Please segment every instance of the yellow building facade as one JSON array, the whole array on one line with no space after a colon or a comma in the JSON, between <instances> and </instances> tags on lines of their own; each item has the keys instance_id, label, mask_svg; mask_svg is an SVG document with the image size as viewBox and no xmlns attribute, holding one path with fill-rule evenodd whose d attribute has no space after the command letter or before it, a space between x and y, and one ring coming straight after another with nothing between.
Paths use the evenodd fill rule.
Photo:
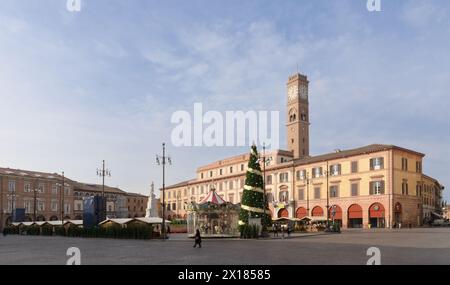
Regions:
<instances>
[{"instance_id":1,"label":"yellow building facade","mask_svg":"<svg viewBox=\"0 0 450 285\"><path fill-rule=\"evenodd\" d=\"M266 196L269 203L272 217L309 218L316 221L331 220L338 222L345 228L405 227L422 225L432 213L438 214L441 209L442 192L444 188L437 180L423 174L422 170L424 154L416 151L392 145L374 144L350 150L337 150L332 153L314 156L309 156L309 138L308 81L306 76L297 74L289 78L287 85L287 111L288 115L287 134L287 144L291 150L275 150L264 155L270 163L265 167ZM195 179L167 187L165 191L166 213L168 219L186 217L186 206L190 201L200 202L213 187L222 198L233 203L240 203L244 186L249 154L243 154L218 161L198 168Z\"/></svg>"}]
</instances>

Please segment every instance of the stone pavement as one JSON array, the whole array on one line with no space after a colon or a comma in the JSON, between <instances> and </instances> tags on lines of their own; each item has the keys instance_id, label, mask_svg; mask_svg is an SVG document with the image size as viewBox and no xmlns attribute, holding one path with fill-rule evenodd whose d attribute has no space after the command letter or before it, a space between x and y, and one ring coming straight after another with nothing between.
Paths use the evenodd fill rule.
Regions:
<instances>
[{"instance_id":1,"label":"stone pavement","mask_svg":"<svg viewBox=\"0 0 450 285\"><path fill-rule=\"evenodd\" d=\"M288 265L315 264L323 265L328 264L356 264L365 265L368 259L367 252L368 247L378 247L381 251L381 264L450 264L450 228L387 230L359 230L345 231L341 234L325 234L304 236L287 239L249 240L229 239L208 239L203 241L203 248L198 249L192 247L193 241L182 237L176 238L172 235L172 239L166 241L156 240L145 241L139 240L84 239L56 237L10 236L0 238L0 264L65 264L68 258L65 253L69 247L78 247L81 252L81 264L160 264L201 265L205 264L226 265L249 265L256 264L271 265L284 264Z\"/></svg>"}]
</instances>

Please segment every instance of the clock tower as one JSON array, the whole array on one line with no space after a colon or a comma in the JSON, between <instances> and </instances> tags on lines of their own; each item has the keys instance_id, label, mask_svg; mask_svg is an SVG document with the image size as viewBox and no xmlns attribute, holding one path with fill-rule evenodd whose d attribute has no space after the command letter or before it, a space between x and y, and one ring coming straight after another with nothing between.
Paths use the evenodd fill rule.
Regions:
<instances>
[{"instance_id":1,"label":"clock tower","mask_svg":"<svg viewBox=\"0 0 450 285\"><path fill-rule=\"evenodd\" d=\"M309 157L309 101L308 94L309 82L306 76L298 73L297 74L290 76L287 85L287 141L288 152L289 151L293 152L293 158Z\"/></svg>"}]
</instances>

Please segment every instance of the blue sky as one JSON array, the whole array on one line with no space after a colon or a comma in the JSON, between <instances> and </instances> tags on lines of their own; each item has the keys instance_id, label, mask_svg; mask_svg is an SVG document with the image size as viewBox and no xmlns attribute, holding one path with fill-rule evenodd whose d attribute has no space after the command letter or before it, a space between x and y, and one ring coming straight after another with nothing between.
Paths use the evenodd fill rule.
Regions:
<instances>
[{"instance_id":1,"label":"blue sky","mask_svg":"<svg viewBox=\"0 0 450 285\"><path fill-rule=\"evenodd\" d=\"M2 106L0 113L0 166L57 172L64 170L69 177L82 181L100 183L95 171L104 158L114 174L106 183L134 192L147 193L152 180L161 186L161 169L155 163L155 154L161 152L161 142L166 141L174 163L168 170L167 180L169 184L194 177L197 166L231 155L249 151L245 148L175 148L170 146L171 114L177 110L192 110L194 102L202 102L205 110L280 110L281 147L284 147L285 85L288 76L298 69L310 79L311 129L311 153L316 154L375 143L394 144L426 153L423 171L450 186L448 171L450 163L450 100L449 96L450 84L450 2L446 0L424 0L382 1L382 13L368 13L365 0L263 1L155 1L83 0L81 13L67 12L65 0L1 0L0 5L0 95Z\"/></svg>"}]
</instances>

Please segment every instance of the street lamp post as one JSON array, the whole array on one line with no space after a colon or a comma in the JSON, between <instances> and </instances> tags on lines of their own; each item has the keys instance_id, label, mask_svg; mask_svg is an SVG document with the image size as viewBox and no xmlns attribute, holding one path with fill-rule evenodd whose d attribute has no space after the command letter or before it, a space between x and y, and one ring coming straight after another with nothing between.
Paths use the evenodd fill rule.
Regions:
<instances>
[{"instance_id":1,"label":"street lamp post","mask_svg":"<svg viewBox=\"0 0 450 285\"><path fill-rule=\"evenodd\" d=\"M329 163L327 160L327 168L324 173L326 177L326 185L327 189L326 193L327 197L326 196L327 200L326 208L327 210L327 228L328 230L330 226L329 224L330 216L329 218L330 213L329 198L329 171L330 171L329 167Z\"/></svg>"},{"instance_id":2,"label":"street lamp post","mask_svg":"<svg viewBox=\"0 0 450 285\"><path fill-rule=\"evenodd\" d=\"M264 218L266 218L267 214L267 203L266 184L266 166L268 166L272 160L272 157L271 157L267 159L266 156L266 147L264 142L263 145L263 192L264 214ZM262 224L262 232L263 236L266 236L267 234L267 229L263 219Z\"/></svg>"},{"instance_id":3,"label":"street lamp post","mask_svg":"<svg viewBox=\"0 0 450 285\"><path fill-rule=\"evenodd\" d=\"M60 190L61 204L60 215L61 213L61 222L63 226L64 224L64 200L65 184L64 186L65 181L64 172L62 172L62 181Z\"/></svg>"},{"instance_id":4,"label":"street lamp post","mask_svg":"<svg viewBox=\"0 0 450 285\"><path fill-rule=\"evenodd\" d=\"M38 185L38 181L36 184L36 181L32 188L34 200L33 203L33 221L36 222L37 220L37 194L38 188L36 187L40 187L35 185Z\"/></svg>"},{"instance_id":5,"label":"street lamp post","mask_svg":"<svg viewBox=\"0 0 450 285\"><path fill-rule=\"evenodd\" d=\"M176 195L177 201L176 209L177 211L177 218L179 218L179 213L181 202L181 193L179 192L177 192L177 197Z\"/></svg>"},{"instance_id":6,"label":"street lamp post","mask_svg":"<svg viewBox=\"0 0 450 285\"><path fill-rule=\"evenodd\" d=\"M105 168L105 160L103 160L102 163L102 169L97 169L97 176L103 177L102 178L102 205L103 215L102 219L106 219L106 206L107 204L105 198L105 177L111 177L111 172L110 170Z\"/></svg>"},{"instance_id":7,"label":"street lamp post","mask_svg":"<svg viewBox=\"0 0 450 285\"><path fill-rule=\"evenodd\" d=\"M14 217L15 203L17 195L15 191L16 190L12 191L9 195L8 193L8 197L10 197L11 201L11 223L15 222L14 221Z\"/></svg>"},{"instance_id":8,"label":"street lamp post","mask_svg":"<svg viewBox=\"0 0 450 285\"><path fill-rule=\"evenodd\" d=\"M309 199L309 187L311 180L309 177L309 173L307 170L305 174L306 175L305 180L306 178L307 190L307 215L309 218L310 214Z\"/></svg>"},{"instance_id":9,"label":"street lamp post","mask_svg":"<svg viewBox=\"0 0 450 285\"><path fill-rule=\"evenodd\" d=\"M156 155L156 163L159 165L163 164L162 165L162 175L163 173L162 182L162 193L163 203L162 224L162 238L164 242L166 238L165 215L165 211L166 207L165 202L165 167L166 163L172 164L170 156L166 158L165 147L166 147L165 143L162 144L163 152L162 156Z\"/></svg>"},{"instance_id":10,"label":"street lamp post","mask_svg":"<svg viewBox=\"0 0 450 285\"><path fill-rule=\"evenodd\" d=\"M62 225L64 225L65 206L65 190L66 186L70 188L70 184L67 184L65 181L65 174L63 170L62 175L61 183L56 183L56 187L59 187L60 197L60 217Z\"/></svg>"}]
</instances>

